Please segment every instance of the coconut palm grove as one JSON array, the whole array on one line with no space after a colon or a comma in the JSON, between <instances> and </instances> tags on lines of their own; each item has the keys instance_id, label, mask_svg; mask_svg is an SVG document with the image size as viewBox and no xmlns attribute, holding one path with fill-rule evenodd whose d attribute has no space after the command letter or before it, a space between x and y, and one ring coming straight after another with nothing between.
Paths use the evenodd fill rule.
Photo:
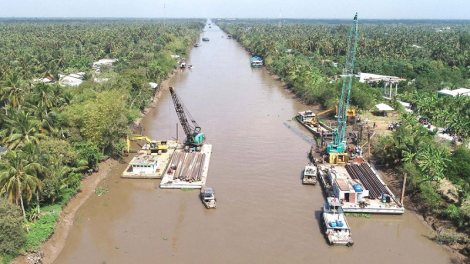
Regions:
<instances>
[{"instance_id":1,"label":"coconut palm grove","mask_svg":"<svg viewBox=\"0 0 470 264\"><path fill-rule=\"evenodd\" d=\"M186 56L206 24L204 19L170 19L162 20L140 19L0 19L0 142L2 153L0 164L0 255L3 263L8 263L20 254L38 249L52 234L61 210L81 188L81 181L97 170L100 163L108 159L121 159L125 152L126 137L132 133L132 124L152 102L162 83L179 64L173 55ZM470 228L470 96L438 96L437 91L444 89L470 88L470 21L399 20L363 20L360 24L355 71L400 77L404 79L397 85L398 93L388 100L383 98L384 83L353 82L351 105L360 116L373 112L376 104L386 102L394 108L402 125L392 131L375 136L372 141L372 160L395 175L397 181L402 181L404 172L408 174L406 195L420 214L440 228L432 236L437 242L464 248L469 244ZM261 57L267 70L276 75L306 104L328 108L338 104L341 94L341 74L346 55L350 20L254 20L241 19L233 20L212 20L253 55ZM455 137L453 141L436 140L437 129L430 129L417 121L424 115L433 126L445 129ZM79 85L68 85L63 81L66 76L78 77ZM109 64L96 66L95 62L103 59L114 60ZM412 111L406 111L398 101L410 103ZM451 184L452 188L442 189L442 183Z\"/></svg>"}]
</instances>

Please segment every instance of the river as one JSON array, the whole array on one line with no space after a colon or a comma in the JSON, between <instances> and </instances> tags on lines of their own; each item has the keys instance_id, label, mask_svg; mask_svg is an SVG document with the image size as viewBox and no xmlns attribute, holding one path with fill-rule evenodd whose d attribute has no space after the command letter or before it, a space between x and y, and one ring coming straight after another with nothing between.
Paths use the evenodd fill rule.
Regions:
<instances>
[{"instance_id":1,"label":"river","mask_svg":"<svg viewBox=\"0 0 470 264\"><path fill-rule=\"evenodd\" d=\"M170 82L202 129L213 149L207 184L215 189L218 205L216 210L206 210L198 198L199 191L164 190L158 188L159 180L136 180L119 178L126 165L120 163L100 185L110 191L102 196L92 195L78 211L64 248L54 263L287 263L379 263L383 264L428 263L451 263L450 254L430 239L430 232L415 215L408 211L399 216L372 215L370 219L349 217L354 247L329 247L320 229L319 218L324 199L320 186L305 186L301 184L301 172L308 162L307 153L314 142L311 135L292 118L296 113L307 108L264 69L252 69L249 64L251 56L234 40L229 40L216 25L204 31L200 37L209 37L210 41L197 48L192 48L186 61L195 67L178 72ZM176 125L178 121L169 92L165 91L157 106L143 120L144 134L151 138L168 139L176 136ZM180 126L179 139L184 137Z\"/></svg>"}]
</instances>

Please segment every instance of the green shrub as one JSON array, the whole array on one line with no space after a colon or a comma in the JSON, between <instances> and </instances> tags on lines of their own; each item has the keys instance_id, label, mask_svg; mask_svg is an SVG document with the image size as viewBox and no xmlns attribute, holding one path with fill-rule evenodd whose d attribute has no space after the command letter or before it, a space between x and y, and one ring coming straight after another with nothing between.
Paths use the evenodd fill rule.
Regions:
<instances>
[{"instance_id":1,"label":"green shrub","mask_svg":"<svg viewBox=\"0 0 470 264\"><path fill-rule=\"evenodd\" d=\"M446 218L454 220L457 219L461 218L463 215L462 210L461 212L460 208L453 204L451 204L447 206L447 207L443 212L443 214Z\"/></svg>"},{"instance_id":2,"label":"green shrub","mask_svg":"<svg viewBox=\"0 0 470 264\"><path fill-rule=\"evenodd\" d=\"M432 183L428 182L424 182L419 185L420 192L420 197L423 201L424 203L432 212L437 213L442 204L442 202L440 194L434 188Z\"/></svg>"},{"instance_id":3,"label":"green shrub","mask_svg":"<svg viewBox=\"0 0 470 264\"><path fill-rule=\"evenodd\" d=\"M9 203L6 199L0 198L0 255L17 255L18 251L22 248L26 240L25 231L22 226L24 221L20 207L16 205Z\"/></svg>"},{"instance_id":4,"label":"green shrub","mask_svg":"<svg viewBox=\"0 0 470 264\"><path fill-rule=\"evenodd\" d=\"M31 225L30 232L31 233L27 234L25 248L27 250L37 250L42 242L46 241L52 234L54 230L56 221L57 221L59 215L58 212L51 213L47 212L46 214L42 215L40 219Z\"/></svg>"}]
</instances>

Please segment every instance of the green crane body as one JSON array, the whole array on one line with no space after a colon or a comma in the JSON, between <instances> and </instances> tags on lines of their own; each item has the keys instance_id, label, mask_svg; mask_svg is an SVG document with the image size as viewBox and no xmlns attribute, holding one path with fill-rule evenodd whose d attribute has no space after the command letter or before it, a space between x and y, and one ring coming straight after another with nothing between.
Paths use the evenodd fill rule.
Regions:
<instances>
[{"instance_id":1,"label":"green crane body","mask_svg":"<svg viewBox=\"0 0 470 264\"><path fill-rule=\"evenodd\" d=\"M333 140L327 146L327 154L334 153L344 153L347 147L345 138L346 136L347 112L349 107L350 95L351 91L356 50L357 48L358 22L357 18L358 14L356 13L353 24L351 28L349 37L348 48L345 66L343 70L343 81L341 99L338 110L338 114L336 117L338 125L332 132Z\"/></svg>"}]
</instances>

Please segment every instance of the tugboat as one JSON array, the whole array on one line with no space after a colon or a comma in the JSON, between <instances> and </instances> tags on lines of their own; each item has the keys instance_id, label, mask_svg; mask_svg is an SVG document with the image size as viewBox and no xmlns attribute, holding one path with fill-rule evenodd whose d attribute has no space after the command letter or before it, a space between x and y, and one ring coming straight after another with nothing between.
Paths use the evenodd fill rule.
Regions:
<instances>
[{"instance_id":1,"label":"tugboat","mask_svg":"<svg viewBox=\"0 0 470 264\"><path fill-rule=\"evenodd\" d=\"M257 68L262 67L263 63L263 60L259 57L255 57L257 56L253 57L252 58L251 60L250 64L251 62L251 67Z\"/></svg>"},{"instance_id":2,"label":"tugboat","mask_svg":"<svg viewBox=\"0 0 470 264\"><path fill-rule=\"evenodd\" d=\"M207 209L214 208L214 209L217 207L216 202L215 193L213 188L209 187L204 187L206 188L201 189L200 197L201 197L202 202L206 207Z\"/></svg>"},{"instance_id":3,"label":"tugboat","mask_svg":"<svg viewBox=\"0 0 470 264\"><path fill-rule=\"evenodd\" d=\"M315 185L317 182L317 167L310 163L306 166L305 167L303 175L302 182L302 183L308 185Z\"/></svg>"},{"instance_id":4,"label":"tugboat","mask_svg":"<svg viewBox=\"0 0 470 264\"><path fill-rule=\"evenodd\" d=\"M350 227L349 226L340 203L338 199L334 197L329 197L327 202L322 208L321 223L322 221L322 230L327 238L330 246L337 245L345 245L349 247L354 245L354 243L351 237Z\"/></svg>"}]
</instances>

